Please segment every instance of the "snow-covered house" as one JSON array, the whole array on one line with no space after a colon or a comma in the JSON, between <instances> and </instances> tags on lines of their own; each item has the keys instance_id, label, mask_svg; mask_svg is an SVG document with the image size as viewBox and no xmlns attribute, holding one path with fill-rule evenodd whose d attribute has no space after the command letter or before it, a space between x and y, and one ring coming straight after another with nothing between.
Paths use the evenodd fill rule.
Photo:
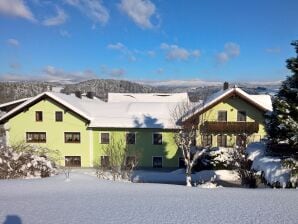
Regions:
<instances>
[{"instance_id":1,"label":"snow-covered house","mask_svg":"<svg viewBox=\"0 0 298 224\"><path fill-rule=\"evenodd\" d=\"M109 94L109 101L105 102L93 97L92 93L89 97L75 96L52 92L45 92L27 100L10 111L0 118L0 122L6 128L7 144L12 145L24 141L30 144L36 144L59 150L64 159L60 162L68 166L92 167L107 161L103 148L112 141L124 141L128 146L129 150L139 154L139 167L174 168L181 166L181 154L174 142L174 133L179 128L173 120L171 114L175 107L184 101L188 101L187 93L171 94ZM263 113L271 109L271 101L269 96L258 96L250 95L238 88L231 88L219 92L212 96L203 103L196 106L196 111L190 116L205 116L204 124L204 135L199 131L202 127L198 125L197 144L210 144L214 146L229 146L236 143L237 136L242 133L244 127L251 137L251 141L257 141L265 135Z\"/></svg>"}]
</instances>

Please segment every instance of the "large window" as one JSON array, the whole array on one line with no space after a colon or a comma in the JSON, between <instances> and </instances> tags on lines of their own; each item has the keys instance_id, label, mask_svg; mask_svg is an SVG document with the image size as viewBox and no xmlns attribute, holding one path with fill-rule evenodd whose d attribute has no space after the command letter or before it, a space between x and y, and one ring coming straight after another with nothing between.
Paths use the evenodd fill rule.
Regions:
<instances>
[{"instance_id":1,"label":"large window","mask_svg":"<svg viewBox=\"0 0 298 224\"><path fill-rule=\"evenodd\" d=\"M217 138L217 146L220 147L227 147L227 136L225 135L218 135Z\"/></svg>"},{"instance_id":2,"label":"large window","mask_svg":"<svg viewBox=\"0 0 298 224\"><path fill-rule=\"evenodd\" d=\"M65 132L64 135L65 139L65 143L80 143L80 133L78 132Z\"/></svg>"},{"instance_id":3,"label":"large window","mask_svg":"<svg viewBox=\"0 0 298 224\"><path fill-rule=\"evenodd\" d=\"M81 157L79 156L65 156L65 166L68 167L81 167Z\"/></svg>"},{"instance_id":4,"label":"large window","mask_svg":"<svg viewBox=\"0 0 298 224\"><path fill-rule=\"evenodd\" d=\"M35 119L38 123L39 122L43 121L43 115L42 111L36 111L35 114Z\"/></svg>"},{"instance_id":5,"label":"large window","mask_svg":"<svg viewBox=\"0 0 298 224\"><path fill-rule=\"evenodd\" d=\"M227 111L218 111L218 121L222 122L226 122L227 120Z\"/></svg>"},{"instance_id":6,"label":"large window","mask_svg":"<svg viewBox=\"0 0 298 224\"><path fill-rule=\"evenodd\" d=\"M108 133L101 133L101 137L100 141L101 139L100 143L103 144L109 144L110 140L110 134Z\"/></svg>"},{"instance_id":7,"label":"large window","mask_svg":"<svg viewBox=\"0 0 298 224\"><path fill-rule=\"evenodd\" d=\"M55 114L55 118L56 122L62 122L63 120L63 115L62 111L56 111Z\"/></svg>"},{"instance_id":8,"label":"large window","mask_svg":"<svg viewBox=\"0 0 298 224\"><path fill-rule=\"evenodd\" d=\"M106 169L110 167L110 161L109 156L101 156L100 158L101 162L101 166L102 168L106 168Z\"/></svg>"},{"instance_id":9,"label":"large window","mask_svg":"<svg viewBox=\"0 0 298 224\"><path fill-rule=\"evenodd\" d=\"M156 145L162 145L162 134L160 133L153 133L153 144Z\"/></svg>"},{"instance_id":10,"label":"large window","mask_svg":"<svg viewBox=\"0 0 298 224\"><path fill-rule=\"evenodd\" d=\"M162 157L153 157L153 163L152 161L153 168L162 168Z\"/></svg>"},{"instance_id":11,"label":"large window","mask_svg":"<svg viewBox=\"0 0 298 224\"><path fill-rule=\"evenodd\" d=\"M246 112L244 111L238 111L237 114L237 121L244 121L245 123L246 119Z\"/></svg>"},{"instance_id":12,"label":"large window","mask_svg":"<svg viewBox=\"0 0 298 224\"><path fill-rule=\"evenodd\" d=\"M126 136L126 143L129 144L135 144L136 140L136 134L134 133L127 133Z\"/></svg>"},{"instance_id":13,"label":"large window","mask_svg":"<svg viewBox=\"0 0 298 224\"><path fill-rule=\"evenodd\" d=\"M208 146L212 146L212 135L202 135L202 145L203 147Z\"/></svg>"},{"instance_id":14,"label":"large window","mask_svg":"<svg viewBox=\"0 0 298 224\"><path fill-rule=\"evenodd\" d=\"M26 142L29 143L45 143L46 141L46 132L26 132Z\"/></svg>"}]
</instances>

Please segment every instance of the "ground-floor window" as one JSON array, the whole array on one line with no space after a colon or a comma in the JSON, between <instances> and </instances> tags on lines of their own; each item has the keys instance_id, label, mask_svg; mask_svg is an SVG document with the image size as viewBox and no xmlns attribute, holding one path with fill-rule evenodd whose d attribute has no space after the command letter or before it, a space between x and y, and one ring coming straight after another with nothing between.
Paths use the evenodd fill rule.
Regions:
<instances>
[{"instance_id":1,"label":"ground-floor window","mask_svg":"<svg viewBox=\"0 0 298 224\"><path fill-rule=\"evenodd\" d=\"M227 147L227 135L217 135L217 146L220 147Z\"/></svg>"},{"instance_id":2,"label":"ground-floor window","mask_svg":"<svg viewBox=\"0 0 298 224\"><path fill-rule=\"evenodd\" d=\"M154 157L153 156L152 162L153 168L162 168L162 164L163 158L158 156Z\"/></svg>"},{"instance_id":3,"label":"ground-floor window","mask_svg":"<svg viewBox=\"0 0 298 224\"><path fill-rule=\"evenodd\" d=\"M127 156L126 158L125 165L127 169L131 169L137 165L137 161L135 156Z\"/></svg>"},{"instance_id":4,"label":"ground-floor window","mask_svg":"<svg viewBox=\"0 0 298 224\"><path fill-rule=\"evenodd\" d=\"M100 157L101 163L101 167L106 169L110 167L110 160L109 156L102 156Z\"/></svg>"},{"instance_id":5,"label":"ground-floor window","mask_svg":"<svg viewBox=\"0 0 298 224\"><path fill-rule=\"evenodd\" d=\"M178 160L179 164L179 168L185 168L186 167L184 158L182 157L180 157L178 158L179 162Z\"/></svg>"},{"instance_id":6,"label":"ground-floor window","mask_svg":"<svg viewBox=\"0 0 298 224\"><path fill-rule=\"evenodd\" d=\"M241 147L243 146L244 148L246 145L246 136L242 135L237 135L236 138L236 146Z\"/></svg>"},{"instance_id":7,"label":"ground-floor window","mask_svg":"<svg viewBox=\"0 0 298 224\"><path fill-rule=\"evenodd\" d=\"M46 132L26 132L26 142L29 143L45 143L46 141Z\"/></svg>"},{"instance_id":8,"label":"ground-floor window","mask_svg":"<svg viewBox=\"0 0 298 224\"><path fill-rule=\"evenodd\" d=\"M79 156L65 156L65 166L68 167L81 167L81 157Z\"/></svg>"},{"instance_id":9,"label":"ground-floor window","mask_svg":"<svg viewBox=\"0 0 298 224\"><path fill-rule=\"evenodd\" d=\"M212 135L202 135L202 145L203 147L208 146L212 146Z\"/></svg>"}]
</instances>

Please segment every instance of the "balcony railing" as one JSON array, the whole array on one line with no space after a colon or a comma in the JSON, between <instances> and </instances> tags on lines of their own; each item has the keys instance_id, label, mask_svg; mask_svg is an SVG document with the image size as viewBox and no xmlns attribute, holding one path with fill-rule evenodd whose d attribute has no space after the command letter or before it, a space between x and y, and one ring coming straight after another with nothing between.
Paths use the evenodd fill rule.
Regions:
<instances>
[{"instance_id":1,"label":"balcony railing","mask_svg":"<svg viewBox=\"0 0 298 224\"><path fill-rule=\"evenodd\" d=\"M207 121L201 126L202 130L203 131L209 133L237 133L242 134L240 133L245 133L249 134L256 133L259 131L259 124L256 122L223 122L211 121Z\"/></svg>"}]
</instances>

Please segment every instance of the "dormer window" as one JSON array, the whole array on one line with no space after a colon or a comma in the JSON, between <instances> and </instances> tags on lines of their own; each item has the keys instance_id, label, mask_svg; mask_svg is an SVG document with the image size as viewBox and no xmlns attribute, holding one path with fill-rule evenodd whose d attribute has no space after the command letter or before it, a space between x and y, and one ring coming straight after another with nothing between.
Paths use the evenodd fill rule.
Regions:
<instances>
[{"instance_id":1,"label":"dormer window","mask_svg":"<svg viewBox=\"0 0 298 224\"><path fill-rule=\"evenodd\" d=\"M227 111L218 111L218 121L221 122L227 122Z\"/></svg>"},{"instance_id":2,"label":"dormer window","mask_svg":"<svg viewBox=\"0 0 298 224\"><path fill-rule=\"evenodd\" d=\"M43 120L43 115L42 111L37 111L36 110L35 115L36 122L42 122Z\"/></svg>"}]
</instances>

